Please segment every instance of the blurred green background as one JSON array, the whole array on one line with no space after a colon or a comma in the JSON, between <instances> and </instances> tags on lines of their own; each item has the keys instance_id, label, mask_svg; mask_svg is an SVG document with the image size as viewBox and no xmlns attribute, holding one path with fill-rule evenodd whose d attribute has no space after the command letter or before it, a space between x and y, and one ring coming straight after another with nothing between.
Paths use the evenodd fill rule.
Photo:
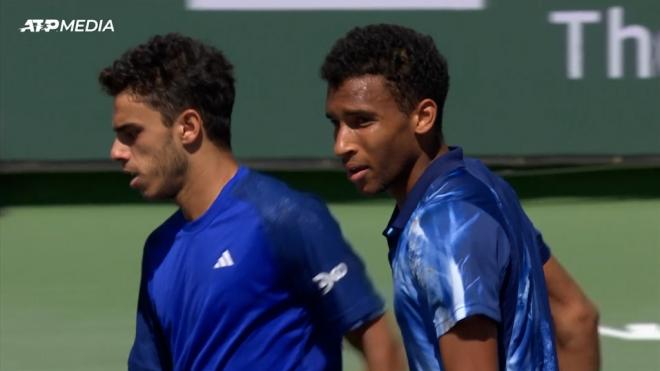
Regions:
<instances>
[{"instance_id":1,"label":"blurred green background","mask_svg":"<svg viewBox=\"0 0 660 371\"><path fill-rule=\"evenodd\" d=\"M359 11L195 11L186 9L184 0L89 0L3 0L0 4L0 77L0 161L55 161L106 160L111 136L111 100L102 94L96 79L99 72L125 51L158 33L179 32L201 39L223 50L236 67L237 95L233 118L234 148L240 158L275 160L310 158L331 158L331 127L323 114L325 86L318 75L321 63L334 42L354 26L383 22L403 24L433 36L440 50L449 60L451 84L445 115L445 133L450 142L461 144L469 154L483 156L660 156L660 113L657 101L660 94L660 1L648 0L580 0L529 1L525 0L482 0L484 7L471 10ZM20 32L27 19L112 19L116 32L71 33L67 32ZM552 13L582 19L585 11L600 21L572 25L582 31L578 44L568 41L568 23L551 23ZM569 79L567 65L568 53L583 60L583 78ZM608 76L610 50L624 69L621 79ZM640 63L652 72L647 77L637 68ZM577 45L579 53L569 52L569 45ZM630 26L640 37L628 37Z\"/></svg>"}]
</instances>

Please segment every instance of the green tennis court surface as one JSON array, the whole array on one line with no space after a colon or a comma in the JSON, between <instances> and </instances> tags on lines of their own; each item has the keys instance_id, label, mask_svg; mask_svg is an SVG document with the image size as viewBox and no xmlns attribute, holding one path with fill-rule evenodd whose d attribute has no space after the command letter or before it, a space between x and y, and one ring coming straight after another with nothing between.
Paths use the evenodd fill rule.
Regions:
<instances>
[{"instance_id":1,"label":"green tennis court surface","mask_svg":"<svg viewBox=\"0 0 660 371\"><path fill-rule=\"evenodd\" d=\"M132 338L142 244L147 234L175 209L167 205L127 204L108 206L11 206L0 209L0 370L123 370ZM601 312L601 324L623 331L625 325L635 323L660 323L660 197L581 198L535 198L525 201L526 210L544 234L554 253L571 271L598 305ZM390 201L379 200L332 203L331 209L342 225L345 234L365 260L372 278L391 304L391 285L384 241L380 233L391 212ZM601 336L605 371L660 371L660 340L630 340ZM360 370L359 359L347 349L345 360L345 370Z\"/></svg>"}]
</instances>

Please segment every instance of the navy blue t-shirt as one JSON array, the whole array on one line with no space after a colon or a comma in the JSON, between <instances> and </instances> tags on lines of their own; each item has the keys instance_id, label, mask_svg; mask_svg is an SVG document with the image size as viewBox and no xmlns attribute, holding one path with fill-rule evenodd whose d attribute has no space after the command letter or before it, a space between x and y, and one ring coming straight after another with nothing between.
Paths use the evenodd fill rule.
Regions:
<instances>
[{"instance_id":1,"label":"navy blue t-shirt","mask_svg":"<svg viewBox=\"0 0 660 371\"><path fill-rule=\"evenodd\" d=\"M192 222L186 221L179 210L150 235L145 245L136 327L136 337L129 359L130 370L286 370L341 370L341 339L346 332L383 314L383 304L367 278L363 264L344 239L338 226L323 203L308 195L294 191L278 181L241 166L205 214Z\"/></svg>"}]
</instances>

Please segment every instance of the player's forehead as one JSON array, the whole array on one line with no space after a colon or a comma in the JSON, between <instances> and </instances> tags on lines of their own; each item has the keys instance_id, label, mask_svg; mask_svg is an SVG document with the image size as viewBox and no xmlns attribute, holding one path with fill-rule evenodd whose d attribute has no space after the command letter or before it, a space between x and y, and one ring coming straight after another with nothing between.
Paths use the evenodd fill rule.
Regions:
<instances>
[{"instance_id":1,"label":"player's forehead","mask_svg":"<svg viewBox=\"0 0 660 371\"><path fill-rule=\"evenodd\" d=\"M112 124L115 129L128 123L138 124L150 122L156 120L160 120L160 113L145 103L143 98L126 91L119 94L114 98L113 107L113 113Z\"/></svg>"},{"instance_id":2,"label":"player's forehead","mask_svg":"<svg viewBox=\"0 0 660 371\"><path fill-rule=\"evenodd\" d=\"M329 114L338 114L343 112L358 111L366 111L375 109L380 106L390 105L396 103L387 85L385 78L380 75L363 75L347 79L335 87L330 86L327 91L326 108Z\"/></svg>"}]
</instances>

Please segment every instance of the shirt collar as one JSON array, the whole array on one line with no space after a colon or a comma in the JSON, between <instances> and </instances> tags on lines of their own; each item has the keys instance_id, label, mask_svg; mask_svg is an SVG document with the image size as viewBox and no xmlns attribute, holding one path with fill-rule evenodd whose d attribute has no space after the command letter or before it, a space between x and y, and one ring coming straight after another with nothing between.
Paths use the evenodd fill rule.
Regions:
<instances>
[{"instance_id":1,"label":"shirt collar","mask_svg":"<svg viewBox=\"0 0 660 371\"><path fill-rule=\"evenodd\" d=\"M432 161L422 174L406 197L401 210L396 206L383 234L387 239L391 250L397 245L399 236L421 199L424 195L431 184L437 179L457 168L463 166L463 152L461 147L450 147L448 152Z\"/></svg>"}]
</instances>

